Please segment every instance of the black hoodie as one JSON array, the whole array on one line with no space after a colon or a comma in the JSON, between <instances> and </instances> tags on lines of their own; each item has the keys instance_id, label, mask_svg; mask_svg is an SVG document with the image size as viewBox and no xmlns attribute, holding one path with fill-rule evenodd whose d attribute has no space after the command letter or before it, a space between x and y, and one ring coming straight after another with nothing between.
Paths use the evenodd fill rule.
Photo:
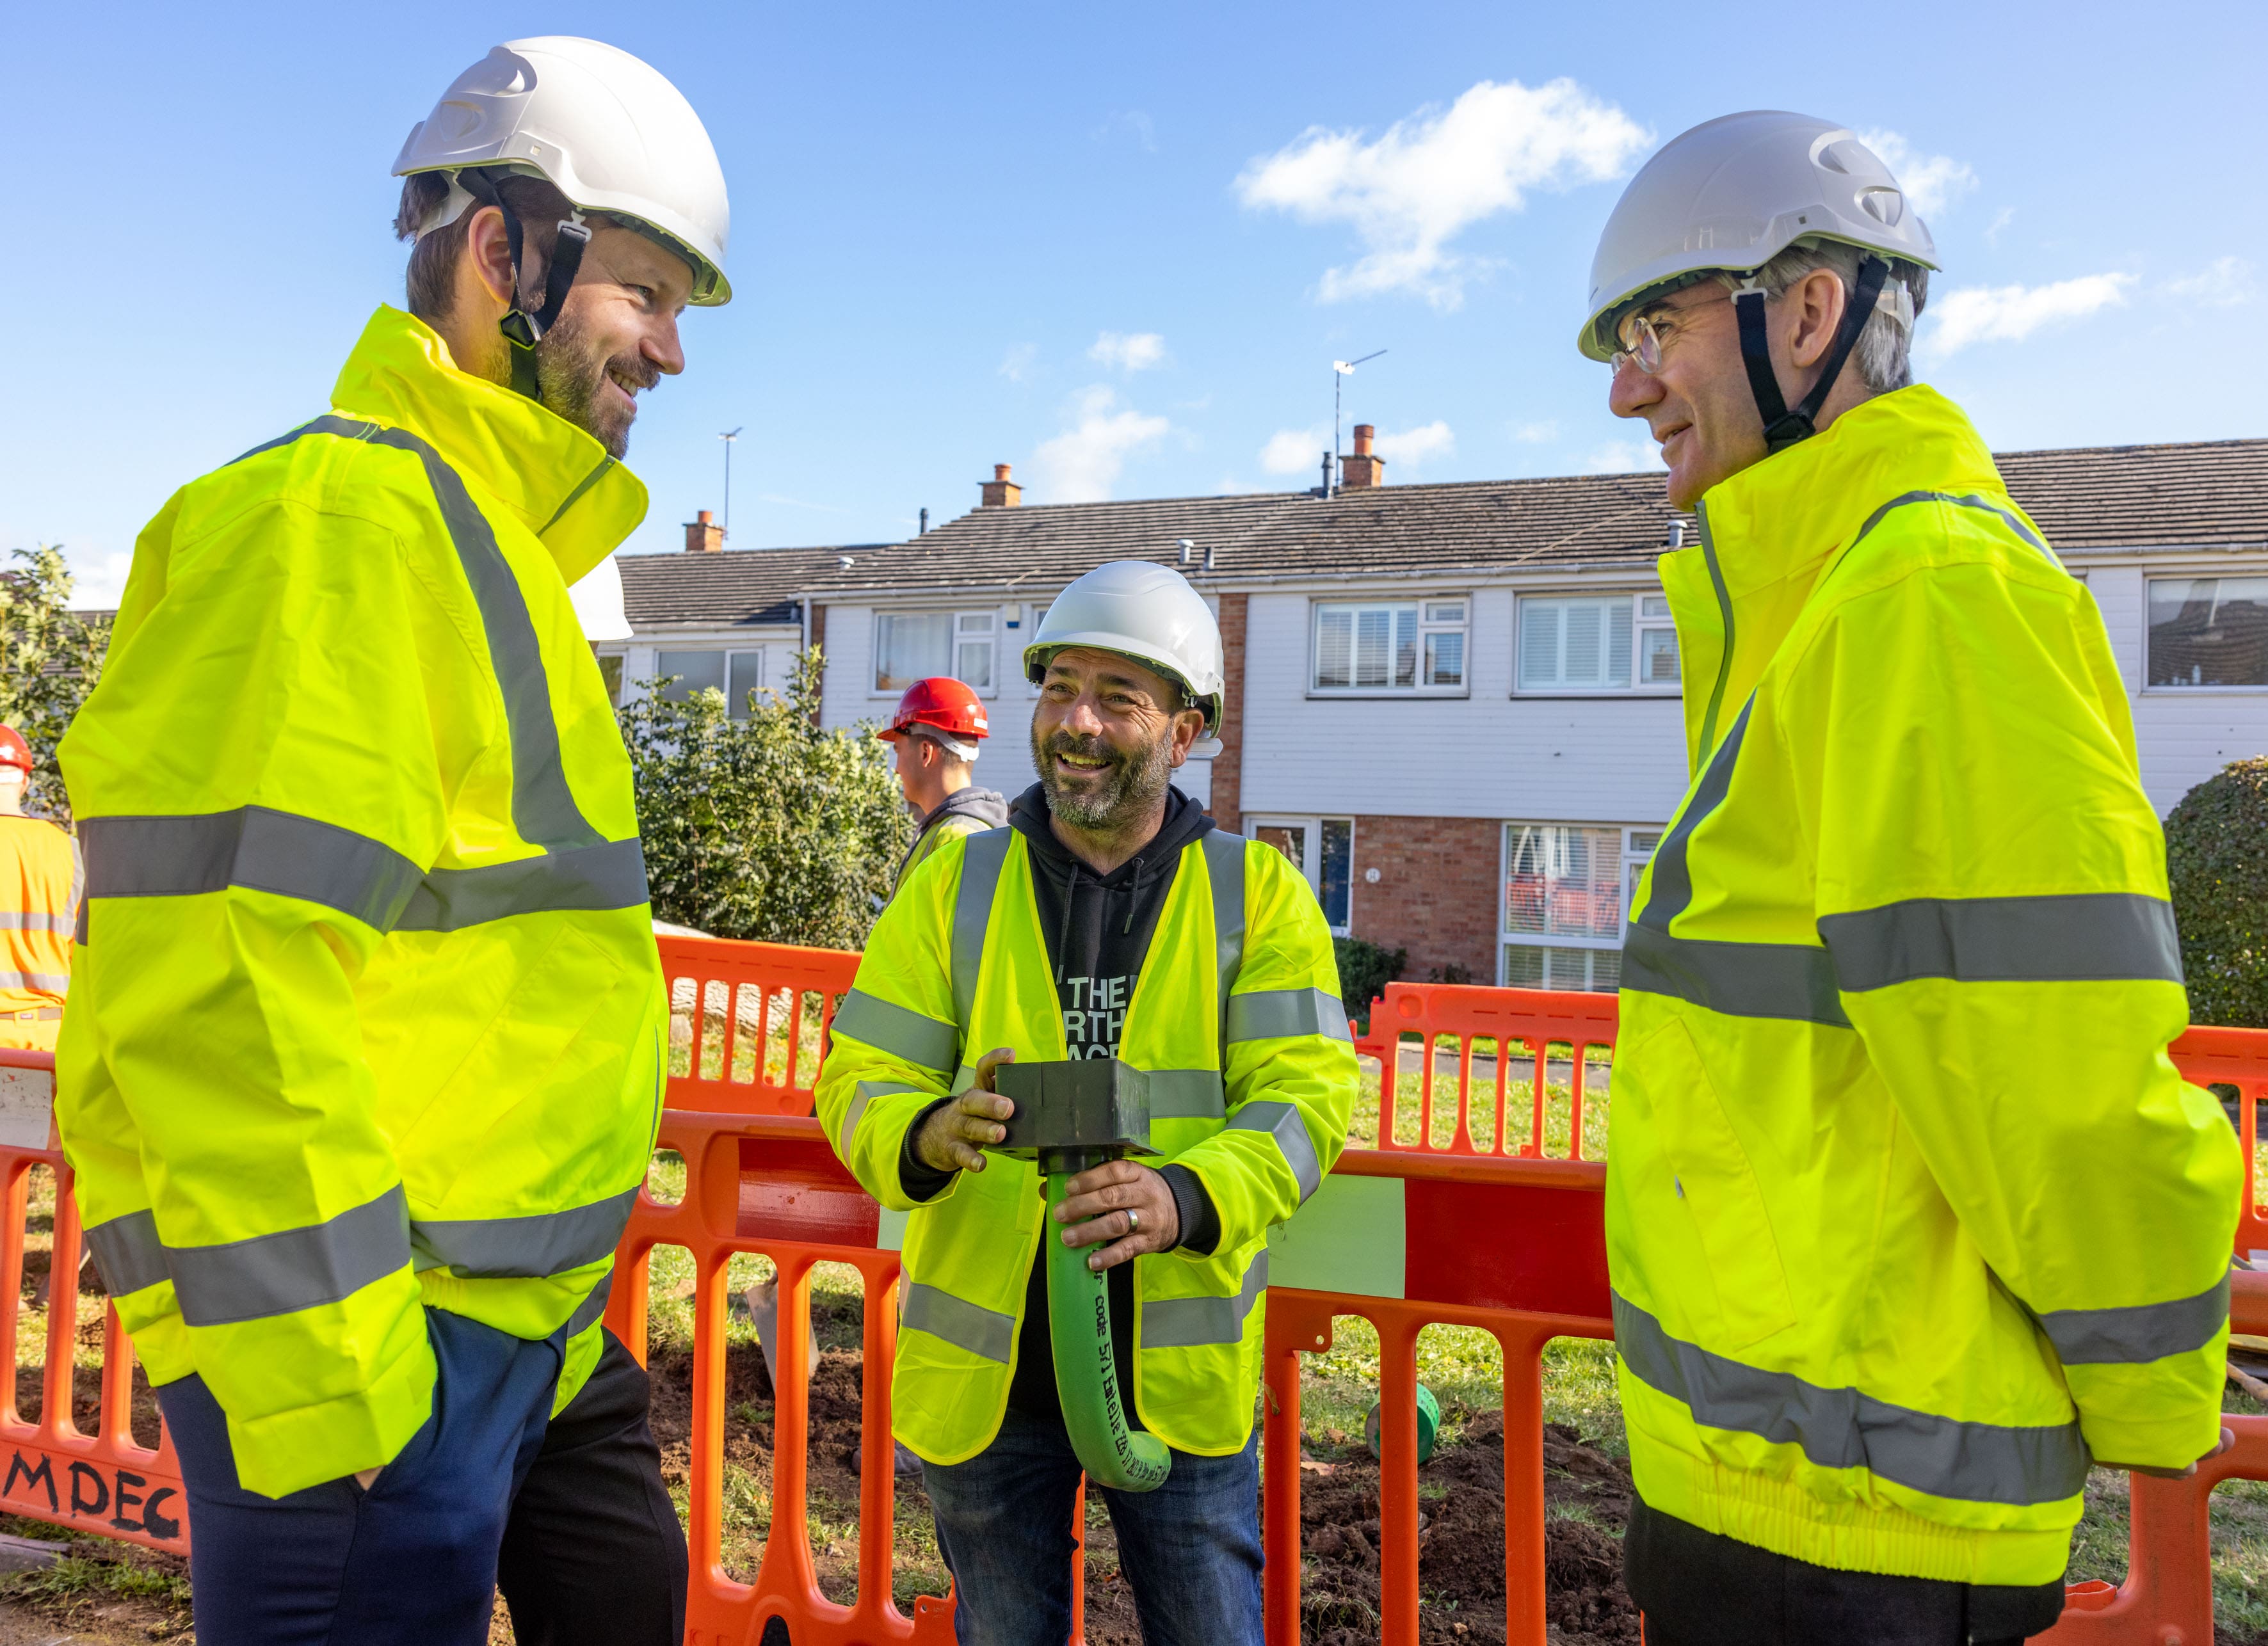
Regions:
<instances>
[{"instance_id":1,"label":"black hoodie","mask_svg":"<svg viewBox=\"0 0 2268 1646\"><path fill-rule=\"evenodd\" d=\"M1127 1007L1186 847L1215 826L1201 807L1177 789L1170 790L1160 832L1137 856L1108 875L1098 875L1055 838L1042 788L1035 783L1012 804L1008 819L1031 847L1035 899L1072 1058L1116 1055ZM1049 1334L1042 1252L1033 1263L1010 1400L1027 1415L1059 1416ZM1177 1202L1182 1246L1209 1254L1219 1238L1219 1217L1197 1176L1182 1166L1161 1169ZM1138 1428L1132 1384L1133 1265L1122 1263L1107 1273L1122 1408ZM948 1175L932 1172L910 1155L917 1119L901 1159L901 1179L909 1196L924 1201L943 1188ZM1058 1238L1061 1230L1050 1222L1042 1238Z\"/></svg>"}]
</instances>

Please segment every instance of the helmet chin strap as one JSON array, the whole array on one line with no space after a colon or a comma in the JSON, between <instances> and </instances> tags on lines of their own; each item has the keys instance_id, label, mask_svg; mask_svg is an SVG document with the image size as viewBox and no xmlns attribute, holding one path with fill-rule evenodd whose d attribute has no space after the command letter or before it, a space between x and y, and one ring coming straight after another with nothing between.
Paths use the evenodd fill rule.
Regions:
<instances>
[{"instance_id":1,"label":"helmet chin strap","mask_svg":"<svg viewBox=\"0 0 2268 1646\"><path fill-rule=\"evenodd\" d=\"M591 231L576 217L557 223L555 246L546 273L544 300L541 308L531 315L521 305L524 235L521 222L491 179L479 170L468 169L459 173L456 181L479 202L498 208L506 231L513 277L513 304L498 325L510 348L512 389L532 400L541 400L535 354L536 346L557 321L591 238Z\"/></svg>"},{"instance_id":2,"label":"helmet chin strap","mask_svg":"<svg viewBox=\"0 0 2268 1646\"><path fill-rule=\"evenodd\" d=\"M1734 298L1744 365L1763 423L1768 454L1774 454L1815 434L1815 420L1874 308L1889 271L1887 261L1869 254L1860 263L1856 287L1815 384L1797 406L1790 409L1785 403L1770 356L1764 312L1766 296L1752 283L1736 292Z\"/></svg>"}]
</instances>

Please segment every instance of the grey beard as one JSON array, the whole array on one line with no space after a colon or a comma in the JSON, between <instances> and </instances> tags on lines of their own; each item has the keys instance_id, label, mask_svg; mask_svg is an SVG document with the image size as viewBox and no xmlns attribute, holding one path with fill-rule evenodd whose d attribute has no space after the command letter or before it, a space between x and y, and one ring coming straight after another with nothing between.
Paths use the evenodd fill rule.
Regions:
<instances>
[{"instance_id":1,"label":"grey beard","mask_svg":"<svg viewBox=\"0 0 2268 1646\"><path fill-rule=\"evenodd\" d=\"M1067 825L1095 834L1109 834L1133 822L1161 802L1170 780L1171 728L1146 750L1116 761L1107 782L1088 796L1071 796L1059 788L1056 765L1037 731L1034 732L1032 753L1050 812ZM1085 747L1073 739L1066 753L1116 758L1099 738Z\"/></svg>"}]
</instances>

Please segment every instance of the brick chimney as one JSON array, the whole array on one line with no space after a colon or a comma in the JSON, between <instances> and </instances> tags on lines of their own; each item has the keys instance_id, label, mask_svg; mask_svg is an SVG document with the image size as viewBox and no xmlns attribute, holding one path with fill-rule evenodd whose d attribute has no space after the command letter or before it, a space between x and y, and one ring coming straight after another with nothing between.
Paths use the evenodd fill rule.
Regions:
<instances>
[{"instance_id":1,"label":"brick chimney","mask_svg":"<svg viewBox=\"0 0 2268 1646\"><path fill-rule=\"evenodd\" d=\"M1342 490L1373 488L1383 484L1384 459L1373 453L1374 425L1356 424L1353 429L1353 452L1343 458Z\"/></svg>"},{"instance_id":2,"label":"brick chimney","mask_svg":"<svg viewBox=\"0 0 2268 1646\"><path fill-rule=\"evenodd\" d=\"M1010 480L1011 465L996 464L993 480L981 483L981 507L1016 506L1020 503L1021 487Z\"/></svg>"},{"instance_id":3,"label":"brick chimney","mask_svg":"<svg viewBox=\"0 0 2268 1646\"><path fill-rule=\"evenodd\" d=\"M718 552L724 547L724 527L713 522L712 511L703 510L698 511L696 521L685 523L685 549L688 552Z\"/></svg>"}]
</instances>

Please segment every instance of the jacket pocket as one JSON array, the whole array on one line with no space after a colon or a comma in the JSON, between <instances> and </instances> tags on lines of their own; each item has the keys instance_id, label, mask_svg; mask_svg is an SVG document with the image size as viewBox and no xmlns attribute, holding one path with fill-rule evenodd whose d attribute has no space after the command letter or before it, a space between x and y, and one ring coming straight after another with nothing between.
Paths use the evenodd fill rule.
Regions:
<instances>
[{"instance_id":1,"label":"jacket pocket","mask_svg":"<svg viewBox=\"0 0 2268 1646\"><path fill-rule=\"evenodd\" d=\"M1660 1143L1675 1175L1674 1189L1693 1221L1718 1294L1727 1348L1742 1348L1794 1323L1795 1314L1781 1255L1757 1177L1685 1024L1674 1017L1629 1054L1644 1072Z\"/></svg>"}]
</instances>

